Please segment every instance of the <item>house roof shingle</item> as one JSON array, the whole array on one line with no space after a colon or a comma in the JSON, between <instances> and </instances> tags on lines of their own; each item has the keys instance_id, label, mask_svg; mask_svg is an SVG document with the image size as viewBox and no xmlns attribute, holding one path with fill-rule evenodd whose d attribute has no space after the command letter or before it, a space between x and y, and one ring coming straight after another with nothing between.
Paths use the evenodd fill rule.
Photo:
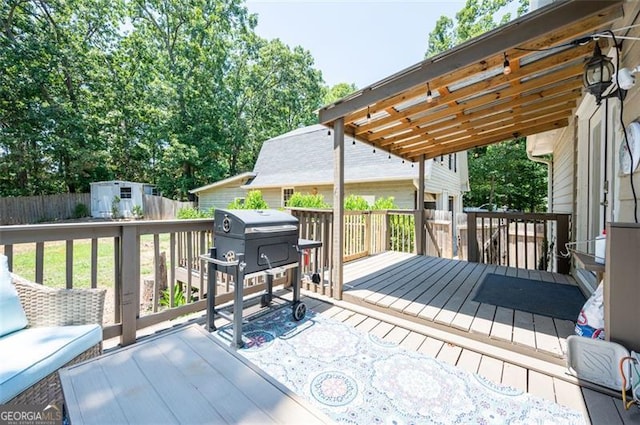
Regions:
<instances>
[{"instance_id":1,"label":"house roof shingle","mask_svg":"<svg viewBox=\"0 0 640 425\"><path fill-rule=\"evenodd\" d=\"M333 184L333 135L328 134L329 129L322 125L312 125L275 137L264 142L254 169L256 177L246 188L254 188L322 184ZM374 153L371 147L357 140L353 145L353 136L345 135L345 182L353 183L358 182L418 179L418 167L394 155L379 149ZM430 179L432 161L427 161L425 168L425 178Z\"/></svg>"}]
</instances>

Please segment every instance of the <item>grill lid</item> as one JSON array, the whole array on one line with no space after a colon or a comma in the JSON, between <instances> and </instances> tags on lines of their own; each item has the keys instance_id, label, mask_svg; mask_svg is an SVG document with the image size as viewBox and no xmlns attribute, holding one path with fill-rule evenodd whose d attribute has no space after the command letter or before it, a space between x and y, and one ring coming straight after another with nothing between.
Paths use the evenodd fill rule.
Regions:
<instances>
[{"instance_id":1,"label":"grill lid","mask_svg":"<svg viewBox=\"0 0 640 425\"><path fill-rule=\"evenodd\" d=\"M214 217L215 234L218 235L242 237L249 234L274 233L291 232L297 235L298 225L298 220L291 215L277 210L232 210L216 209Z\"/></svg>"}]
</instances>

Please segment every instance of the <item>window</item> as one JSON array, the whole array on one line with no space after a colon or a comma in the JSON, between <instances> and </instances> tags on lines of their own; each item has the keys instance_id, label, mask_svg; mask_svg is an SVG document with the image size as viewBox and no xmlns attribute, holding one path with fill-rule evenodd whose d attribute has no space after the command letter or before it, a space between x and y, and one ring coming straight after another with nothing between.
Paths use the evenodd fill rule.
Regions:
<instances>
[{"instance_id":1,"label":"window","mask_svg":"<svg viewBox=\"0 0 640 425\"><path fill-rule=\"evenodd\" d=\"M123 199L131 199L132 197L132 191L131 187L121 187L120 190L120 198Z\"/></svg>"},{"instance_id":2,"label":"window","mask_svg":"<svg viewBox=\"0 0 640 425\"><path fill-rule=\"evenodd\" d=\"M287 204L287 203L293 194L294 193L294 189L292 188L283 188L282 193L282 205L284 208Z\"/></svg>"},{"instance_id":3,"label":"window","mask_svg":"<svg viewBox=\"0 0 640 425\"><path fill-rule=\"evenodd\" d=\"M236 203L240 205L244 205L245 201L245 198L243 197L235 197L234 199L234 203Z\"/></svg>"}]
</instances>

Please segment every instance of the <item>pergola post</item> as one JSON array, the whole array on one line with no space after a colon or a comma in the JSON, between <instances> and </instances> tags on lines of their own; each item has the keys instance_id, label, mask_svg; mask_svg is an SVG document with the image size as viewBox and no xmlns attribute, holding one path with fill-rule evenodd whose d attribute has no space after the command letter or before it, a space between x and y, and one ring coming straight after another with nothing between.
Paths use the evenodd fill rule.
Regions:
<instances>
[{"instance_id":1,"label":"pergola post","mask_svg":"<svg viewBox=\"0 0 640 425\"><path fill-rule=\"evenodd\" d=\"M333 199L333 236L332 240L333 266L334 273L333 280L334 284L333 293L334 298L341 300L343 287L344 229L344 118L339 118L334 121L334 176Z\"/></svg>"},{"instance_id":2,"label":"pergola post","mask_svg":"<svg viewBox=\"0 0 640 425\"><path fill-rule=\"evenodd\" d=\"M425 255L426 248L424 226L424 203L425 181L425 159L424 155L421 155L419 161L418 183L416 212L414 220L415 224L415 237L416 253L419 255Z\"/></svg>"}]
</instances>

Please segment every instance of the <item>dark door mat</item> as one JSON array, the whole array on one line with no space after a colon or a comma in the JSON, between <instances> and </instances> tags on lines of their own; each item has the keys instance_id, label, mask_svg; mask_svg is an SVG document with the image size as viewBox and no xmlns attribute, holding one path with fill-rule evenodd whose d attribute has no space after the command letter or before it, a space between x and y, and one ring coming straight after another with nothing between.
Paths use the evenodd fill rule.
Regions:
<instances>
[{"instance_id":1,"label":"dark door mat","mask_svg":"<svg viewBox=\"0 0 640 425\"><path fill-rule=\"evenodd\" d=\"M585 302L585 297L577 286L557 283L551 283L490 273L486 275L475 294L473 300L479 302L532 313L575 322L581 309Z\"/></svg>"}]
</instances>

